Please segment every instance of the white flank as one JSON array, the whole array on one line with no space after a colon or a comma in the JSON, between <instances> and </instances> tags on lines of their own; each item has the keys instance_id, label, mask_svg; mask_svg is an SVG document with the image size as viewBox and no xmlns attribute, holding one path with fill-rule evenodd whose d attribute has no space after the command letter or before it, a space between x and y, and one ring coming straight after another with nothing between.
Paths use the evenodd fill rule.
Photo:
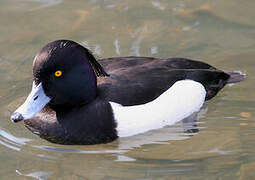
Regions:
<instances>
[{"instance_id":1,"label":"white flank","mask_svg":"<svg viewBox=\"0 0 255 180\"><path fill-rule=\"evenodd\" d=\"M140 105L130 106L123 106L117 103L111 102L110 103L112 107L115 119L117 123L117 131L119 137L126 137L146 132L150 130L157 129L161 128L165 126L174 124L179 121L187 117L193 113L200 110L205 100L206 93L205 89L201 83L190 80L182 80L177 82L161 95L156 99L148 103Z\"/></svg>"}]
</instances>

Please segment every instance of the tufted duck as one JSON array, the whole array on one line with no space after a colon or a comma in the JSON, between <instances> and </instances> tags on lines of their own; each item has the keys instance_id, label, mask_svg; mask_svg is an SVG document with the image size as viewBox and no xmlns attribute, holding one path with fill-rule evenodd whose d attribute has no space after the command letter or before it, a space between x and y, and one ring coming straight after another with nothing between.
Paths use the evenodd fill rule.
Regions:
<instances>
[{"instance_id":1,"label":"tufted duck","mask_svg":"<svg viewBox=\"0 0 255 180\"><path fill-rule=\"evenodd\" d=\"M200 109L206 99L208 100L215 96L227 83L233 83L241 81L244 77L239 73L221 71L208 64L202 62L181 58L158 59L150 57L120 57L96 60L89 50L75 42L68 40L58 40L48 44L36 55L33 65L33 83L32 90L24 103L15 111L11 117L12 122L17 122L24 120L25 126L34 133L47 140L55 143L64 144L93 144L110 142L119 137L126 137L141 133L173 124L187 117Z\"/></svg>"}]
</instances>

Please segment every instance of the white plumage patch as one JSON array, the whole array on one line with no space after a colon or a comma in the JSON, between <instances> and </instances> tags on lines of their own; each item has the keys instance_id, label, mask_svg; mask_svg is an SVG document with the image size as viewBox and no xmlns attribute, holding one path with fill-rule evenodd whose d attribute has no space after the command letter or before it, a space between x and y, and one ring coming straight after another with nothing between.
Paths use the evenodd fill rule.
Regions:
<instances>
[{"instance_id":1,"label":"white plumage patch","mask_svg":"<svg viewBox=\"0 0 255 180\"><path fill-rule=\"evenodd\" d=\"M111 102L110 103L112 107L115 119L117 123L117 131L119 137L126 137L149 131L149 130L158 129L168 125L171 125L187 117L193 113L200 110L205 100L206 92L204 87L201 83L191 80L182 80L178 81L166 91L162 94L156 99L148 103L140 105L130 106L123 106L117 103Z\"/></svg>"}]
</instances>

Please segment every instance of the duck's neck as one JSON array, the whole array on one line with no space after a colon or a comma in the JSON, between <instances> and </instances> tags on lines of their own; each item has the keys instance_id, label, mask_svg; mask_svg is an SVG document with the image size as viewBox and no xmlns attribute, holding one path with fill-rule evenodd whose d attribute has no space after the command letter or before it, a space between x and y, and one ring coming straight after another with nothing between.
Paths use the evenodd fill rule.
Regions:
<instances>
[{"instance_id":1,"label":"duck's neck","mask_svg":"<svg viewBox=\"0 0 255 180\"><path fill-rule=\"evenodd\" d=\"M49 108L53 109L54 111L62 113L66 113L73 110L74 109L78 109L82 107L87 107L88 105L88 107L92 104L93 106L93 102L97 102L99 100L95 97L92 98L88 100L87 98L86 101L82 101L74 103L62 104L52 104L50 103L48 104Z\"/></svg>"},{"instance_id":2,"label":"duck's neck","mask_svg":"<svg viewBox=\"0 0 255 180\"><path fill-rule=\"evenodd\" d=\"M191 80L183 80L177 82L160 96L156 99L151 102L142 105L130 106L122 106L116 103L110 102L114 113L115 120L117 121L117 131L119 137L124 137L131 136L136 134L143 133L150 130L155 129L161 128L167 125L171 125L187 117L201 108L203 104L205 99L206 93L205 89L202 84Z\"/></svg>"},{"instance_id":3,"label":"duck's neck","mask_svg":"<svg viewBox=\"0 0 255 180\"><path fill-rule=\"evenodd\" d=\"M74 107L65 111L66 110L56 110L56 119L67 135L66 139L72 144L80 143L81 144L89 144L104 143L112 141L116 139L117 137L116 127L116 123L113 116L111 105L107 102L97 97L95 100L88 104L81 106Z\"/></svg>"}]
</instances>

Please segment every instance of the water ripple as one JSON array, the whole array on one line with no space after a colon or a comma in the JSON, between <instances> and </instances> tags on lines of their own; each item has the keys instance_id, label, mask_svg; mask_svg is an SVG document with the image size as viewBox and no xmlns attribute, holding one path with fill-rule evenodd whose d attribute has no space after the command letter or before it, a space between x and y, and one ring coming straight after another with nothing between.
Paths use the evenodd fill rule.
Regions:
<instances>
[{"instance_id":1,"label":"water ripple","mask_svg":"<svg viewBox=\"0 0 255 180\"><path fill-rule=\"evenodd\" d=\"M38 6L38 7L30 9L30 11L32 11L45 8L51 7L59 4L63 2L63 0L25 0L23 1L30 2L37 2L43 4Z\"/></svg>"}]
</instances>

